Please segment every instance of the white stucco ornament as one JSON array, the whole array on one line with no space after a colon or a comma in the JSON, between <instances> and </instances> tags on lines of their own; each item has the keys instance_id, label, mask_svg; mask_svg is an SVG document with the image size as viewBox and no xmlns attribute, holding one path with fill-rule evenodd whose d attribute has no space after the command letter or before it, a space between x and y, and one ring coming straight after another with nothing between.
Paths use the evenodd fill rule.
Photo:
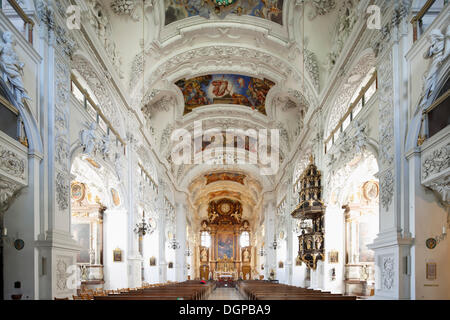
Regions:
<instances>
[{"instance_id":1,"label":"white stucco ornament","mask_svg":"<svg viewBox=\"0 0 450 320\"><path fill-rule=\"evenodd\" d=\"M95 133L97 126L98 125L94 122L89 125L88 129L86 129L82 130L80 134L81 140L81 145L83 148L83 153L89 155L93 153L96 145L95 141L96 141Z\"/></svg>"}]
</instances>

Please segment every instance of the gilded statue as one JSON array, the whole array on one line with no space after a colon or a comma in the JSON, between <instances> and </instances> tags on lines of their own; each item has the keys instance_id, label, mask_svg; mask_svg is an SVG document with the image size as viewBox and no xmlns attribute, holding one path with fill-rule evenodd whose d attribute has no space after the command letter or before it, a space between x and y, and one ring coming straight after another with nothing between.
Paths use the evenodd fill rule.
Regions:
<instances>
[{"instance_id":1,"label":"gilded statue","mask_svg":"<svg viewBox=\"0 0 450 320\"><path fill-rule=\"evenodd\" d=\"M243 253L243 261L246 262L250 262L250 254L248 250L249 249L245 249Z\"/></svg>"},{"instance_id":2,"label":"gilded statue","mask_svg":"<svg viewBox=\"0 0 450 320\"><path fill-rule=\"evenodd\" d=\"M203 262L207 262L207 260L208 262L207 251L204 247L201 252L201 261Z\"/></svg>"}]
</instances>

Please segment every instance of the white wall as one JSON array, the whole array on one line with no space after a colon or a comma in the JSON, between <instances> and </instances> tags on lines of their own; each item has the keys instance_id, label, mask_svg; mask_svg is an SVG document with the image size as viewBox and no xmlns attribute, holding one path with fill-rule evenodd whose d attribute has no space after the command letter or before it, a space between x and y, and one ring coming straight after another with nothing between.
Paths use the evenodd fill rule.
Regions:
<instances>
[{"instance_id":1,"label":"white wall","mask_svg":"<svg viewBox=\"0 0 450 320\"><path fill-rule=\"evenodd\" d=\"M128 223L127 224L128 219L126 211L122 210L106 210L104 217L104 250L103 254L104 260L105 289L128 288L127 267L127 241L128 233L127 229ZM122 251L122 262L113 262L113 250L119 247Z\"/></svg>"}]
</instances>

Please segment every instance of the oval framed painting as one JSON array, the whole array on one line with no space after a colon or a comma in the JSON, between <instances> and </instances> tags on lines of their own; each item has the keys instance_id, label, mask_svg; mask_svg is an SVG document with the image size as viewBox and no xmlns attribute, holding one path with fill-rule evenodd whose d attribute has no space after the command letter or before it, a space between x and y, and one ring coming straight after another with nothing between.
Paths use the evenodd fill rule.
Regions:
<instances>
[{"instance_id":1,"label":"oval framed painting","mask_svg":"<svg viewBox=\"0 0 450 320\"><path fill-rule=\"evenodd\" d=\"M81 201L84 199L85 195L85 186L83 183L75 182L71 184L71 196L73 200L77 201Z\"/></svg>"},{"instance_id":2,"label":"oval framed painting","mask_svg":"<svg viewBox=\"0 0 450 320\"><path fill-rule=\"evenodd\" d=\"M25 244L23 240L21 239L16 239L14 242L14 247L18 250L22 250L24 248Z\"/></svg>"},{"instance_id":3,"label":"oval framed painting","mask_svg":"<svg viewBox=\"0 0 450 320\"><path fill-rule=\"evenodd\" d=\"M433 238L428 238L426 241L426 247L429 249L434 249L436 247L437 243L435 239Z\"/></svg>"}]
</instances>

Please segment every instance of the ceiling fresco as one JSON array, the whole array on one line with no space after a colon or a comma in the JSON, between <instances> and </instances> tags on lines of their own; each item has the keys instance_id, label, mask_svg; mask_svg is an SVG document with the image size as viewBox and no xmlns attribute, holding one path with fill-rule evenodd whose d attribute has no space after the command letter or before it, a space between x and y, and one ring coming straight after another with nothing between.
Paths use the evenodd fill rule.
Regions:
<instances>
[{"instance_id":1,"label":"ceiling fresco","mask_svg":"<svg viewBox=\"0 0 450 320\"><path fill-rule=\"evenodd\" d=\"M216 172L205 175L206 180L206 185L218 181L231 181L239 183L243 185L244 185L244 180L246 176L242 174L230 172Z\"/></svg>"},{"instance_id":2,"label":"ceiling fresco","mask_svg":"<svg viewBox=\"0 0 450 320\"><path fill-rule=\"evenodd\" d=\"M185 104L184 115L190 112L195 108L208 105L219 104L233 104L247 106L266 115L265 103L266 97L269 91L276 83L266 79L262 80L257 78L233 74L215 74L180 80L175 83L180 89L184 97Z\"/></svg>"},{"instance_id":3,"label":"ceiling fresco","mask_svg":"<svg viewBox=\"0 0 450 320\"><path fill-rule=\"evenodd\" d=\"M284 0L165 0L165 25L193 16L200 16L208 19L212 13L219 16L220 18L224 18L226 14L249 15L265 19L282 25L282 10Z\"/></svg>"}]
</instances>

